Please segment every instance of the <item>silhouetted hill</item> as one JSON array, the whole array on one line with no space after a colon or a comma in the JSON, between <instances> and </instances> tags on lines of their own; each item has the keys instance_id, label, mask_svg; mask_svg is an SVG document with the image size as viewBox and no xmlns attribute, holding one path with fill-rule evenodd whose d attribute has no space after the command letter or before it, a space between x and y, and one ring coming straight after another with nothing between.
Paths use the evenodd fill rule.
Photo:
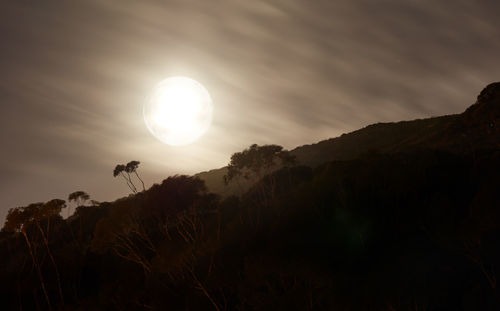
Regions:
<instances>
[{"instance_id":1,"label":"silhouetted hill","mask_svg":"<svg viewBox=\"0 0 500 311\"><path fill-rule=\"evenodd\" d=\"M500 83L492 83L485 88L477 98L477 101L464 112L459 114L407 121L374 124L356 131L310 145L301 146L291 150L291 154L295 155L300 164L314 167L330 161L351 160L370 154L389 154L420 149L429 149L445 151L456 154L467 154L476 149L485 149L498 148L500 144ZM227 171L224 167L195 175L204 180L209 190L222 195L238 194L241 190L235 185L226 188L221 179ZM251 185L247 183L242 185L246 190Z\"/></svg>"},{"instance_id":2,"label":"silhouetted hill","mask_svg":"<svg viewBox=\"0 0 500 311\"><path fill-rule=\"evenodd\" d=\"M146 190L115 201L79 206L72 217L64 219L58 214L65 201L53 200L10 210L0 237L0 296L4 310L360 310L500 310L500 292L498 285L500 258L500 211L499 84L492 84L481 93L476 103L462 114L421 120L375 125L314 145L299 147L292 152L306 165L284 166L262 177L254 184L239 188L235 180L231 184L241 195L223 197L207 191L205 183L197 177L172 176ZM222 180L223 169L204 175Z\"/></svg>"}]
</instances>

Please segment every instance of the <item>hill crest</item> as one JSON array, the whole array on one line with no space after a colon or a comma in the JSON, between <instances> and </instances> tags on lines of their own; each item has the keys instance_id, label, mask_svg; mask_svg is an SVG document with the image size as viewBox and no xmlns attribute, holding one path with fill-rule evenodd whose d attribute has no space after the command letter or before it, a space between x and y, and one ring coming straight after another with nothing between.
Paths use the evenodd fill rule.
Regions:
<instances>
[{"instance_id":1,"label":"hill crest","mask_svg":"<svg viewBox=\"0 0 500 311\"><path fill-rule=\"evenodd\" d=\"M462 113L415 120L372 124L358 130L312 144L297 147L291 151L300 164L313 167L332 161L347 160L355 159L368 154L389 154L420 149L440 150L456 154L467 154L479 149L499 148L500 134L500 82L490 84L483 89L478 96L476 102ZM225 167L199 173L195 175L205 181L208 189L213 192L223 195L238 194L236 185L225 186L221 178L226 172Z\"/></svg>"}]
</instances>

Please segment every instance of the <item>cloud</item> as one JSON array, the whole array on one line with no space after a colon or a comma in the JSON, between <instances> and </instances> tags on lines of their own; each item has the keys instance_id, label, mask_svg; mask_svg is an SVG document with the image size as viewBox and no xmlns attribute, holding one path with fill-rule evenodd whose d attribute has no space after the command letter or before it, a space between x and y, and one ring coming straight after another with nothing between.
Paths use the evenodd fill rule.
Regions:
<instances>
[{"instance_id":1,"label":"cloud","mask_svg":"<svg viewBox=\"0 0 500 311\"><path fill-rule=\"evenodd\" d=\"M496 15L500 8L498 1L433 0L327 1L274 0L236 1L96 1L47 2L10 2L2 4L0 20L0 66L3 76L0 80L0 142L7 151L0 154L7 180L0 181L0 196L9 193L8 206L32 200L48 200L47 196L84 188L101 201L125 194L127 188L112 179L110 171L116 163L136 159L141 161L145 178L153 183L173 173L190 173L223 166L231 154L253 143L279 143L289 148L338 135L375 122L419 118L461 112L472 103L482 87L500 78L500 69L495 67L500 49L500 21ZM141 117L142 104L157 81L172 75L190 76L207 86L215 102L214 124L207 134L191 147L173 148L161 144L147 132ZM43 186L44 192L26 190L36 189L49 178L52 182Z\"/></svg>"}]
</instances>

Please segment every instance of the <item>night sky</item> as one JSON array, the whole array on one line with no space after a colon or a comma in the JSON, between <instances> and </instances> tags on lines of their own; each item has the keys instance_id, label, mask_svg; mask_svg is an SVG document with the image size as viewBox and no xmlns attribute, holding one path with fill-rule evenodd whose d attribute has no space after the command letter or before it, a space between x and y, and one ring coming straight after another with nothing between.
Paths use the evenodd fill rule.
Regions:
<instances>
[{"instance_id":1,"label":"night sky","mask_svg":"<svg viewBox=\"0 0 500 311\"><path fill-rule=\"evenodd\" d=\"M188 1L3 1L0 5L0 110L0 220L4 218L8 208L56 198L66 199L70 191L85 190L96 200L112 200L128 194L126 184L112 176L114 165L132 160L142 161L139 169L148 186L174 174L190 174L224 166L233 152L239 151L251 144L277 143L289 149L339 135L373 123L414 119L461 112L471 105L482 88L489 83L500 80L500 1L476 0L358 0ZM210 130L195 143L184 147L171 147L155 139L145 127L141 108L157 82L171 76L187 76L200 82L209 90L214 102L214 119Z\"/></svg>"}]
</instances>

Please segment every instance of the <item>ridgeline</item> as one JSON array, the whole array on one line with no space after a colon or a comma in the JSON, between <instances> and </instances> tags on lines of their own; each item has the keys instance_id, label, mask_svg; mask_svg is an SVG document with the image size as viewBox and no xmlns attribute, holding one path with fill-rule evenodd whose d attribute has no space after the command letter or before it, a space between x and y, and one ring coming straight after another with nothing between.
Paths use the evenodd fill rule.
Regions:
<instances>
[{"instance_id":1,"label":"ridgeline","mask_svg":"<svg viewBox=\"0 0 500 311\"><path fill-rule=\"evenodd\" d=\"M374 124L354 132L286 152L275 146L253 146L233 157L229 167L189 176L172 176L146 190L112 202L81 204L70 218L64 219L58 214L66 203L58 199L11 210L0 236L0 292L3 310L378 310L500 310L500 293L497 282L500 260L500 82L485 87L471 107L461 114L393 123ZM238 174L224 181L233 168ZM284 165L289 154L296 160ZM258 162L247 162L256 154Z\"/></svg>"}]
</instances>

